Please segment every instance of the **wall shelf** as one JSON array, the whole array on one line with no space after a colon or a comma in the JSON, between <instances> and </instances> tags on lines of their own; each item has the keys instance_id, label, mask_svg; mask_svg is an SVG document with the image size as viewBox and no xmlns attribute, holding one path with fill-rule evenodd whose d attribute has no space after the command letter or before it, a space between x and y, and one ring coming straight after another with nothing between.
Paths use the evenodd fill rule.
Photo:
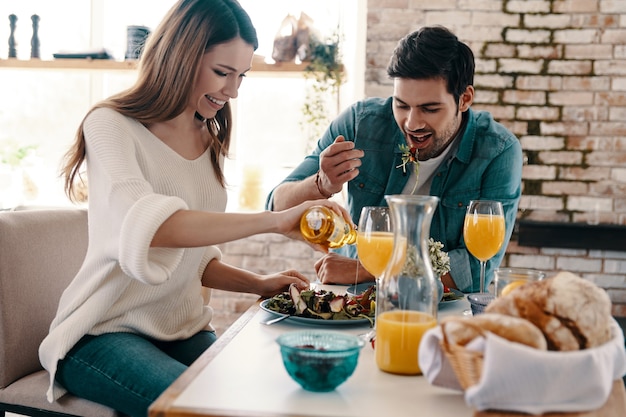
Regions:
<instances>
[{"instance_id":1,"label":"wall shelf","mask_svg":"<svg viewBox=\"0 0 626 417\"><path fill-rule=\"evenodd\" d=\"M7 59L0 59L0 69L22 69L45 70L67 70L110 71L131 71L136 69L136 61L119 61L104 59L60 59L48 60L34 59L24 60L13 58ZM278 72L287 75L301 75L307 64L296 64L295 62L283 63L266 63L264 56L254 55L251 73L261 75L265 74L270 75Z\"/></svg>"}]
</instances>

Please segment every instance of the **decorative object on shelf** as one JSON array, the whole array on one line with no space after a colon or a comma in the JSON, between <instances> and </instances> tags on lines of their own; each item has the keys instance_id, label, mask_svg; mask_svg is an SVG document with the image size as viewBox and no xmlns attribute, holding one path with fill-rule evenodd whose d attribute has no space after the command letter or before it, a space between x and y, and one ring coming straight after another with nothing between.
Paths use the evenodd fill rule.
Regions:
<instances>
[{"instance_id":1,"label":"decorative object on shelf","mask_svg":"<svg viewBox=\"0 0 626 417\"><path fill-rule=\"evenodd\" d=\"M12 14L9 15L10 27L10 36L8 41L9 47L8 58L16 58L17 56L16 44L15 35L16 23L18 19L16 15Z\"/></svg>"},{"instance_id":2,"label":"decorative object on shelf","mask_svg":"<svg viewBox=\"0 0 626 417\"><path fill-rule=\"evenodd\" d=\"M313 19L305 13L303 11L300 15L297 25L296 42L296 57L302 62L307 62L312 60L312 54L311 45L312 41L319 38L319 35L313 25Z\"/></svg>"},{"instance_id":3,"label":"decorative object on shelf","mask_svg":"<svg viewBox=\"0 0 626 417\"><path fill-rule=\"evenodd\" d=\"M103 48L98 49L78 51L60 51L52 55L56 59L87 59L91 60L102 59L112 59L113 57L109 52L109 51Z\"/></svg>"},{"instance_id":4,"label":"decorative object on shelf","mask_svg":"<svg viewBox=\"0 0 626 417\"><path fill-rule=\"evenodd\" d=\"M145 42L147 38L151 32L149 28L145 26L140 26L134 25L127 27L127 50L125 55L125 59L129 60L131 59L135 60L139 58L143 49Z\"/></svg>"},{"instance_id":5,"label":"decorative object on shelf","mask_svg":"<svg viewBox=\"0 0 626 417\"><path fill-rule=\"evenodd\" d=\"M277 62L289 62L294 61L296 55L297 45L297 40L298 22L293 15L289 14L283 19L280 27L275 36L273 45L272 58Z\"/></svg>"},{"instance_id":6,"label":"decorative object on shelf","mask_svg":"<svg viewBox=\"0 0 626 417\"><path fill-rule=\"evenodd\" d=\"M30 40L30 58L40 58L39 51L39 15L34 14L30 18L33 23L33 36Z\"/></svg>"},{"instance_id":7,"label":"decorative object on shelf","mask_svg":"<svg viewBox=\"0 0 626 417\"><path fill-rule=\"evenodd\" d=\"M31 15L33 33L31 40L31 58L40 58L40 42L38 33L39 29L39 24L40 18L37 14Z\"/></svg>"}]
</instances>

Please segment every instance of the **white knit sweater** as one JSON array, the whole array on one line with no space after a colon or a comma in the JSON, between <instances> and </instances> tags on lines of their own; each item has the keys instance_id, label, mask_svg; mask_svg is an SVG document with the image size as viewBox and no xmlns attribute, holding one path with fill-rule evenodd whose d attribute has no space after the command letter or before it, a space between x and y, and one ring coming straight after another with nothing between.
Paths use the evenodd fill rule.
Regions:
<instances>
[{"instance_id":1,"label":"white knit sweater","mask_svg":"<svg viewBox=\"0 0 626 417\"><path fill-rule=\"evenodd\" d=\"M195 160L186 160L166 145L141 124L110 109L97 109L88 116L84 125L87 154L87 173L89 193L89 244L86 257L78 273L61 298L56 317L51 324L50 332L39 348L40 361L50 375L49 401L55 401L66 391L54 381L58 361L86 334L95 335L112 332L131 332L162 340L171 340L187 338L210 325L212 311L203 298L200 275L210 260L222 256L216 247L182 249L150 248L150 243L157 229L173 213L181 209L224 211L226 206L226 192L216 178L207 152Z\"/></svg>"}]
</instances>

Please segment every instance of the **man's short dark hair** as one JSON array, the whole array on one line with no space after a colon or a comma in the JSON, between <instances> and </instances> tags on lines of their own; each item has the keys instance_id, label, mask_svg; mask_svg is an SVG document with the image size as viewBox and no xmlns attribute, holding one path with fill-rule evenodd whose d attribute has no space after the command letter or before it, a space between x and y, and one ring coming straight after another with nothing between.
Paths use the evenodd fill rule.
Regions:
<instances>
[{"instance_id":1,"label":"man's short dark hair","mask_svg":"<svg viewBox=\"0 0 626 417\"><path fill-rule=\"evenodd\" d=\"M447 83L447 91L453 95L457 104L460 97L469 85L473 85L473 80L475 68L474 56L470 48L458 39L452 32L441 26L422 27L406 36L399 42L394 51L387 69L388 76L392 78L421 79L443 78Z\"/></svg>"}]
</instances>

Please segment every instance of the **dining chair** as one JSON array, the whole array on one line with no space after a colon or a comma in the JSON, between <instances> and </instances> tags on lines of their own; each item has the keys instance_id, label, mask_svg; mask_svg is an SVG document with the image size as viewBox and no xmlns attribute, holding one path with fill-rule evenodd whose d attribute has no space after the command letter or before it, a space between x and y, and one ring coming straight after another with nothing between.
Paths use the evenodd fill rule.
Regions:
<instances>
[{"instance_id":1,"label":"dining chair","mask_svg":"<svg viewBox=\"0 0 626 417\"><path fill-rule=\"evenodd\" d=\"M67 394L56 402L50 404L46 398L50 375L41 366L38 356L39 345L48 332L50 324L54 317L61 294L79 269L87 250L87 210L67 208L0 212L0 417L4 417L6 412L30 416L60 416L118 417L122 416L114 410L99 404Z\"/></svg>"}]
</instances>

